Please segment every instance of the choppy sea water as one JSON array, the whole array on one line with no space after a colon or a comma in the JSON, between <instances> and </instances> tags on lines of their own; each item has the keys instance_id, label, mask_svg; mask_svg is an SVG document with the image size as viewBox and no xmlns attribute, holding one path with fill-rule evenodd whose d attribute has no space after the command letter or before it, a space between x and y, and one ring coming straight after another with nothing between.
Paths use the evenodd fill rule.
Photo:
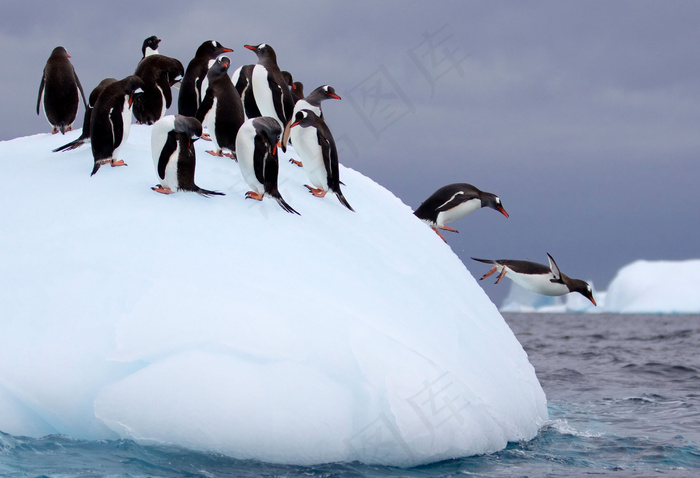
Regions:
<instances>
[{"instance_id":1,"label":"choppy sea water","mask_svg":"<svg viewBox=\"0 0 700 478\"><path fill-rule=\"evenodd\" d=\"M359 477L447 477L456 476L497 477L520 477L613 475L619 477L667 476L680 477L700 476L700 315L595 315L565 314L503 314L527 352L548 397L550 421L531 442L513 443L500 453L447 461L410 469L348 464L333 464L311 467L273 465L168 447L142 446L130 441L81 441L62 436L52 436L36 439L0 434L0 477L103 477Z\"/></svg>"}]
</instances>

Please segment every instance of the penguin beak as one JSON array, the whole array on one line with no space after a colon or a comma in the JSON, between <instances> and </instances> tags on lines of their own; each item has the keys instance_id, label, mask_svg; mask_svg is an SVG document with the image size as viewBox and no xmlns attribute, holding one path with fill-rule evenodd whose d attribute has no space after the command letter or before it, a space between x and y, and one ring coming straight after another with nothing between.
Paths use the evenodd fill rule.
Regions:
<instances>
[{"instance_id":1,"label":"penguin beak","mask_svg":"<svg viewBox=\"0 0 700 478\"><path fill-rule=\"evenodd\" d=\"M587 298L592 302L594 306L597 306L597 304L592 295L589 295Z\"/></svg>"},{"instance_id":2,"label":"penguin beak","mask_svg":"<svg viewBox=\"0 0 700 478\"><path fill-rule=\"evenodd\" d=\"M507 219L509 216L509 215L502 206L499 205L498 208L499 212L501 212Z\"/></svg>"},{"instance_id":3,"label":"penguin beak","mask_svg":"<svg viewBox=\"0 0 700 478\"><path fill-rule=\"evenodd\" d=\"M131 107L133 103L134 94L132 93L129 98L128 103L129 107Z\"/></svg>"},{"instance_id":4,"label":"penguin beak","mask_svg":"<svg viewBox=\"0 0 700 478\"><path fill-rule=\"evenodd\" d=\"M330 94L329 96L332 98L339 100L341 100L341 97L336 94Z\"/></svg>"},{"instance_id":5,"label":"penguin beak","mask_svg":"<svg viewBox=\"0 0 700 478\"><path fill-rule=\"evenodd\" d=\"M257 50L256 46L248 45L244 45L245 48L251 50L251 51L255 51Z\"/></svg>"},{"instance_id":6,"label":"penguin beak","mask_svg":"<svg viewBox=\"0 0 700 478\"><path fill-rule=\"evenodd\" d=\"M294 123L289 127L292 128L300 124L301 121L298 121Z\"/></svg>"},{"instance_id":7,"label":"penguin beak","mask_svg":"<svg viewBox=\"0 0 700 478\"><path fill-rule=\"evenodd\" d=\"M228 48L222 48L222 51L225 52L232 52L235 50Z\"/></svg>"},{"instance_id":8,"label":"penguin beak","mask_svg":"<svg viewBox=\"0 0 700 478\"><path fill-rule=\"evenodd\" d=\"M280 143L276 143L276 145L275 143L272 149L272 155L276 155L277 153L277 148L279 144Z\"/></svg>"},{"instance_id":9,"label":"penguin beak","mask_svg":"<svg viewBox=\"0 0 700 478\"><path fill-rule=\"evenodd\" d=\"M72 57L68 54L66 54L67 58L71 58Z\"/></svg>"}]
</instances>

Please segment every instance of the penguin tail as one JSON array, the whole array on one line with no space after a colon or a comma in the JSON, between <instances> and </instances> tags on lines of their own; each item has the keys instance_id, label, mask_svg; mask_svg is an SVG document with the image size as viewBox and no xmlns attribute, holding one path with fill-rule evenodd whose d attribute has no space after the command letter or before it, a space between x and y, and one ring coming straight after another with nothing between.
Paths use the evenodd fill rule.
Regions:
<instances>
[{"instance_id":1,"label":"penguin tail","mask_svg":"<svg viewBox=\"0 0 700 478\"><path fill-rule=\"evenodd\" d=\"M98 171L102 163L99 161L95 161L94 164L93 171L92 169L91 176L92 176Z\"/></svg>"},{"instance_id":2,"label":"penguin tail","mask_svg":"<svg viewBox=\"0 0 700 478\"><path fill-rule=\"evenodd\" d=\"M221 192L208 190L197 187L194 192L195 192L200 195L205 197L216 196L223 196L226 194Z\"/></svg>"},{"instance_id":3,"label":"penguin tail","mask_svg":"<svg viewBox=\"0 0 700 478\"><path fill-rule=\"evenodd\" d=\"M300 215L300 213L293 209L279 194L275 195L270 194L275 199L282 209L289 213Z\"/></svg>"},{"instance_id":4,"label":"penguin tail","mask_svg":"<svg viewBox=\"0 0 700 478\"><path fill-rule=\"evenodd\" d=\"M52 152L59 152L68 151L79 148L81 146L86 142L86 138L81 137L77 139L57 148L52 150Z\"/></svg>"},{"instance_id":5,"label":"penguin tail","mask_svg":"<svg viewBox=\"0 0 700 478\"><path fill-rule=\"evenodd\" d=\"M483 259L471 257L471 259L476 261L488 264L491 264L494 265L498 263L495 260Z\"/></svg>"},{"instance_id":6,"label":"penguin tail","mask_svg":"<svg viewBox=\"0 0 700 478\"><path fill-rule=\"evenodd\" d=\"M336 191L334 191L340 202L351 211L355 212L355 211L350 205L340 190Z\"/></svg>"}]
</instances>

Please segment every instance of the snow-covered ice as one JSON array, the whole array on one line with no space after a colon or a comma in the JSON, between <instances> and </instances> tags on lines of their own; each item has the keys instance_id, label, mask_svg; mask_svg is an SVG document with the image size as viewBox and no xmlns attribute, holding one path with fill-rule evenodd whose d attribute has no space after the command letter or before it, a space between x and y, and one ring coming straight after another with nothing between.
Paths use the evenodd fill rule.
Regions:
<instances>
[{"instance_id":1,"label":"snow-covered ice","mask_svg":"<svg viewBox=\"0 0 700 478\"><path fill-rule=\"evenodd\" d=\"M150 154L150 126L134 125L121 154L129 167L102 168L93 178L90 146L64 153L49 152L81 134L79 130L60 137L43 134L0 143L1 250L0 430L16 435L64 434L81 439L131 438L145 443L165 443L271 462L305 464L350 460L404 466L500 450L510 441L532 439L547 419L546 400L529 359L499 313L456 255L393 194L355 171L341 166L345 195L357 213L348 211L331 195L319 200L306 192L304 171L286 162L293 149L281 158L279 191L302 216L285 213L274 200L244 200L247 188L234 161L203 154L207 144L197 141L197 185L227 193L224 197L205 198L188 192L165 196L149 189L158 182Z\"/></svg>"},{"instance_id":2,"label":"snow-covered ice","mask_svg":"<svg viewBox=\"0 0 700 478\"><path fill-rule=\"evenodd\" d=\"M638 260L621 268L611 282L607 292L605 311L616 313L690 313L700 313L700 258L681 261L658 261Z\"/></svg>"}]
</instances>

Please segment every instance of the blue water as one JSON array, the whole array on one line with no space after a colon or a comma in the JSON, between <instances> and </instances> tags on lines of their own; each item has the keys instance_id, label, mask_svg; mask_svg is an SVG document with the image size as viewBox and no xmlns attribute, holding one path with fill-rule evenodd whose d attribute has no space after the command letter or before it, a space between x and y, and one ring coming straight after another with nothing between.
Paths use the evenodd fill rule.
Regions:
<instances>
[{"instance_id":1,"label":"blue water","mask_svg":"<svg viewBox=\"0 0 700 478\"><path fill-rule=\"evenodd\" d=\"M131 441L81 441L57 435L36 439L0 434L0 477L103 477L375 477L440 477L463 476L490 477L595 476L611 474L617 477L670 476L700 476L700 316L535 314L504 314L507 321L527 352L547 395L551 420L531 442L511 443L505 450L492 455L464 458L408 469L350 464L332 464L310 467L273 465L169 447L141 446Z\"/></svg>"}]
</instances>

